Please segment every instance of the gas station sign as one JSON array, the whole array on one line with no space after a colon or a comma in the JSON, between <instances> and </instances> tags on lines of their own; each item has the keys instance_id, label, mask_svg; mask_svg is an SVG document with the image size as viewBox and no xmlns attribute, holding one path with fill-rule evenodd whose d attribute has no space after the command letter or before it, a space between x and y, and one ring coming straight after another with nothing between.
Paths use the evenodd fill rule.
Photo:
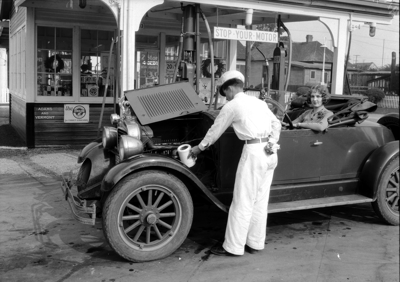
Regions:
<instances>
[{"instance_id":1,"label":"gas station sign","mask_svg":"<svg viewBox=\"0 0 400 282\"><path fill-rule=\"evenodd\" d=\"M214 27L214 38L231 40L250 41L263 42L274 43L278 43L278 32L270 32L255 30L238 29L218 27Z\"/></svg>"}]
</instances>

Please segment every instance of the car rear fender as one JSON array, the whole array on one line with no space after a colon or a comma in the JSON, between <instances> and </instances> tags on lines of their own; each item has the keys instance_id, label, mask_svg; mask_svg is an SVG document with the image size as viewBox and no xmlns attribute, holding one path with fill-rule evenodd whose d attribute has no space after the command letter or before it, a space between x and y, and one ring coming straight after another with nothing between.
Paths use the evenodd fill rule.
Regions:
<instances>
[{"instance_id":1,"label":"car rear fender","mask_svg":"<svg viewBox=\"0 0 400 282\"><path fill-rule=\"evenodd\" d=\"M120 163L113 167L105 176L101 185L101 193L109 193L122 179L131 174L138 171L149 170L160 170L168 172L175 175L185 183L190 184L188 188L193 187L202 193L219 208L227 213L228 208L214 196L189 168L184 165L180 162L171 158L160 155L148 154L144 154Z\"/></svg>"},{"instance_id":2,"label":"car rear fender","mask_svg":"<svg viewBox=\"0 0 400 282\"><path fill-rule=\"evenodd\" d=\"M390 129L395 139L395 140L399 140L400 136L400 130L399 117L399 113L389 113L384 116L380 118L377 122L377 123L382 125Z\"/></svg>"},{"instance_id":3,"label":"car rear fender","mask_svg":"<svg viewBox=\"0 0 400 282\"><path fill-rule=\"evenodd\" d=\"M387 163L399 154L399 140L388 143L376 149L369 157L365 164L361 173L361 193L362 195L376 199L378 185L381 175L384 170Z\"/></svg>"}]
</instances>

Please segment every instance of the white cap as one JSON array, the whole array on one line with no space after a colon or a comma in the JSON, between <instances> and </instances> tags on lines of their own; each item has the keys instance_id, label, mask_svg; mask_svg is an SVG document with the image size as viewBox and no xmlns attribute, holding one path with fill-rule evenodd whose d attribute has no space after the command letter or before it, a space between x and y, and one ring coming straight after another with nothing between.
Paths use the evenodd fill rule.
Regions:
<instances>
[{"instance_id":1,"label":"white cap","mask_svg":"<svg viewBox=\"0 0 400 282\"><path fill-rule=\"evenodd\" d=\"M220 79L220 94L225 97L224 93L221 92L224 87L224 84L230 80L233 79L237 79L243 82L244 84L245 79L242 73L236 70L230 70L232 71L228 71L223 74Z\"/></svg>"}]
</instances>

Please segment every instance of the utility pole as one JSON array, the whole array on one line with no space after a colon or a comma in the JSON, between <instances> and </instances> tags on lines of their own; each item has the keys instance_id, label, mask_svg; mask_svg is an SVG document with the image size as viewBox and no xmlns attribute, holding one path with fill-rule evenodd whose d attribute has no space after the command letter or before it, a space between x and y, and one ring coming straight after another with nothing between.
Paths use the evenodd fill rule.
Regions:
<instances>
[{"instance_id":1,"label":"utility pole","mask_svg":"<svg viewBox=\"0 0 400 282\"><path fill-rule=\"evenodd\" d=\"M326 85L325 78L324 80L325 76L325 57L326 41L326 37L324 37L324 44L320 46L323 48L324 48L323 57L322 73L321 83L322 85Z\"/></svg>"},{"instance_id":2,"label":"utility pole","mask_svg":"<svg viewBox=\"0 0 400 282\"><path fill-rule=\"evenodd\" d=\"M358 66L357 62L358 56L361 56L359 55L353 55L357 58L355 59L356 71L356 86L358 86Z\"/></svg>"},{"instance_id":3,"label":"utility pole","mask_svg":"<svg viewBox=\"0 0 400 282\"><path fill-rule=\"evenodd\" d=\"M396 64L396 52L392 52L391 70L390 88L390 92L393 93L395 92L395 86L396 76L395 72ZM398 92L397 94L399 94Z\"/></svg>"},{"instance_id":4,"label":"utility pole","mask_svg":"<svg viewBox=\"0 0 400 282\"><path fill-rule=\"evenodd\" d=\"M250 82L251 64L251 43L250 41L246 41L246 54L245 73L245 87L249 87L250 86ZM246 12L245 26L247 30L251 30L252 28L253 13L253 9L248 9Z\"/></svg>"},{"instance_id":5,"label":"utility pole","mask_svg":"<svg viewBox=\"0 0 400 282\"><path fill-rule=\"evenodd\" d=\"M384 58L385 44L385 39L383 39L383 44L382 59L382 68L384 65Z\"/></svg>"}]
</instances>

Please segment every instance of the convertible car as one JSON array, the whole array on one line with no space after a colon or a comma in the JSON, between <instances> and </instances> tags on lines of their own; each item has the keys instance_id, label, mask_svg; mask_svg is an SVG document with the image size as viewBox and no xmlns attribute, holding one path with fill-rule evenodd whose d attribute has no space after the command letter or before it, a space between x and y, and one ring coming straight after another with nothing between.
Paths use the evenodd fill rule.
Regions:
<instances>
[{"instance_id":1,"label":"convertible car","mask_svg":"<svg viewBox=\"0 0 400 282\"><path fill-rule=\"evenodd\" d=\"M228 128L215 144L198 156L194 166L188 167L179 158L178 147L184 144L195 146L200 142L220 111L204 104L190 85L184 82L150 88L128 91L120 102L120 113L111 115L111 125L104 126L102 138L88 144L80 153L78 163L82 164L76 177L68 173L63 176L62 190L76 219L86 224L95 224L96 220L102 220L104 235L111 246L119 255L128 260L138 262L160 259L173 253L184 241L191 227L194 210L192 202L206 199L224 211L228 211L233 189L236 169L244 142L237 138L232 128ZM384 224L399 225L399 114L389 114L374 122L367 121L368 113L377 107L364 99L341 95L333 95L326 107L336 113L330 120L330 127L324 132L291 128L290 122L308 107L303 103L292 103L291 110L285 111L274 100L266 100L272 111L290 125L282 130L279 142L281 148L278 152L278 166L275 172L270 196L269 213L370 202Z\"/></svg>"}]
</instances>

